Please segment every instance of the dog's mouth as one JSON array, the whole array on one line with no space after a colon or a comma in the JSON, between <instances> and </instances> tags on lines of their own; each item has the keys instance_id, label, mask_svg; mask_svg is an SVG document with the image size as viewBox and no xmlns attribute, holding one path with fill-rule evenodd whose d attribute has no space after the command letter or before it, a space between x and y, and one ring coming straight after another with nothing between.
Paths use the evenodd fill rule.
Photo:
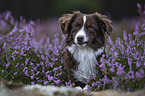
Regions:
<instances>
[{"instance_id":1,"label":"dog's mouth","mask_svg":"<svg viewBox=\"0 0 145 96\"><path fill-rule=\"evenodd\" d=\"M89 43L87 41L85 42L77 42L77 45L80 46L85 46Z\"/></svg>"},{"instance_id":2,"label":"dog's mouth","mask_svg":"<svg viewBox=\"0 0 145 96\"><path fill-rule=\"evenodd\" d=\"M87 44L89 42L77 42L77 44L82 45L83 44Z\"/></svg>"}]
</instances>

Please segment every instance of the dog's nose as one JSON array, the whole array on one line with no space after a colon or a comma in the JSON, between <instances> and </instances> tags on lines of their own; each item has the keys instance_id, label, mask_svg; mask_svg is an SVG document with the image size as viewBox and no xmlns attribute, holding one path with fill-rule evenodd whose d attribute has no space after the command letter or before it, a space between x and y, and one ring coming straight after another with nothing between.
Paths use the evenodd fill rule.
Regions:
<instances>
[{"instance_id":1,"label":"dog's nose","mask_svg":"<svg viewBox=\"0 0 145 96\"><path fill-rule=\"evenodd\" d=\"M84 38L84 36L78 36L77 39L78 42L83 42Z\"/></svg>"}]
</instances>

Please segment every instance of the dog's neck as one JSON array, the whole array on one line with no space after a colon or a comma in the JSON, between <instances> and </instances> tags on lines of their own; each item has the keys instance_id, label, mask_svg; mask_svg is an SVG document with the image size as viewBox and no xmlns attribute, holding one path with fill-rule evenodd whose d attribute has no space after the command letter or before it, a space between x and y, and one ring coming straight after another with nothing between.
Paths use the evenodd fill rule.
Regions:
<instances>
[{"instance_id":1,"label":"dog's neck","mask_svg":"<svg viewBox=\"0 0 145 96\"><path fill-rule=\"evenodd\" d=\"M77 68L73 70L75 78L76 78L80 81L84 81L82 82L86 83L86 81L88 78L88 76L92 76L94 72L95 74L97 70L96 69L96 58L102 54L103 52L104 54L104 47L98 48L98 50L96 50L96 51L91 48L87 46L83 47L78 46L74 44L70 45L72 46L68 46L66 47L68 50L72 55L74 59L78 64Z\"/></svg>"}]
</instances>

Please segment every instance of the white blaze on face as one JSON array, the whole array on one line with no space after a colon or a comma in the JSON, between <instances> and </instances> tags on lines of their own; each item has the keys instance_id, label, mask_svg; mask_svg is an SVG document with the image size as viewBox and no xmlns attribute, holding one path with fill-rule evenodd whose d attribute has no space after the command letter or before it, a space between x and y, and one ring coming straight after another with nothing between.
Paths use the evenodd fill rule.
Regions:
<instances>
[{"instance_id":1,"label":"white blaze on face","mask_svg":"<svg viewBox=\"0 0 145 96\"><path fill-rule=\"evenodd\" d=\"M85 26L86 20L86 16L84 14L83 19L83 26L82 27L78 32L75 37L74 43L75 42L78 46L77 41L77 37L82 36L84 37L83 42L89 41L88 40L88 38L84 29L86 28L84 28ZM85 44L81 45L83 46L87 45Z\"/></svg>"}]
</instances>

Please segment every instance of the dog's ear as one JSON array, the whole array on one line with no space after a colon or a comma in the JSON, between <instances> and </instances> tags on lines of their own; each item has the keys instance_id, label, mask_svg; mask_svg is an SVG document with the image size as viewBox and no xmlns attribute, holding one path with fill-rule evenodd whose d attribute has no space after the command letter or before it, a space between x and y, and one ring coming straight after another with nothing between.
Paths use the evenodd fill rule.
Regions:
<instances>
[{"instance_id":1,"label":"dog's ear","mask_svg":"<svg viewBox=\"0 0 145 96\"><path fill-rule=\"evenodd\" d=\"M63 34L66 34L68 31L68 26L70 22L72 17L73 17L73 14L64 14L63 16L59 18L59 21L61 29Z\"/></svg>"},{"instance_id":2,"label":"dog's ear","mask_svg":"<svg viewBox=\"0 0 145 96\"><path fill-rule=\"evenodd\" d=\"M96 13L93 14L96 16L102 27L102 31L107 33L109 35L112 33L113 29L112 25L111 24L112 21L108 19L107 20L107 16L103 15L100 14L96 12Z\"/></svg>"},{"instance_id":3,"label":"dog's ear","mask_svg":"<svg viewBox=\"0 0 145 96\"><path fill-rule=\"evenodd\" d=\"M78 11L74 11L73 14L65 14L61 17L59 19L60 26L63 34L64 34L68 33L69 29L69 24L70 26L71 22L75 16L79 13L81 12Z\"/></svg>"}]
</instances>

